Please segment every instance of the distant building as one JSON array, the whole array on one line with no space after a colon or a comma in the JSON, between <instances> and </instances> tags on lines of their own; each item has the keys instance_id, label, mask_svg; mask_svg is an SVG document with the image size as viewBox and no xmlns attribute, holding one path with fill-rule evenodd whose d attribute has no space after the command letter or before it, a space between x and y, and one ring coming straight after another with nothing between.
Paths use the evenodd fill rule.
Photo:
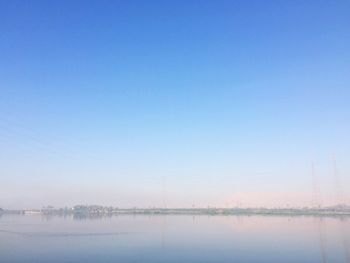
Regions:
<instances>
[{"instance_id":1,"label":"distant building","mask_svg":"<svg viewBox=\"0 0 350 263\"><path fill-rule=\"evenodd\" d=\"M26 210L25 209L24 214L41 214L41 211L39 210L33 209L29 209L31 210Z\"/></svg>"}]
</instances>

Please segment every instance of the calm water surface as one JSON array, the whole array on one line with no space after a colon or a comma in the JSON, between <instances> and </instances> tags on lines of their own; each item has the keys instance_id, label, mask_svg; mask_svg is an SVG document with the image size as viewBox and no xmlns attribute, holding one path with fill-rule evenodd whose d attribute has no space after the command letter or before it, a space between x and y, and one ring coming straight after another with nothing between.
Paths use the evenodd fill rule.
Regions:
<instances>
[{"instance_id":1,"label":"calm water surface","mask_svg":"<svg viewBox=\"0 0 350 263\"><path fill-rule=\"evenodd\" d=\"M0 219L0 262L12 263L82 262L86 263L95 262L233 262L257 262L276 263L287 262L310 263L327 262L336 263L341 262L350 263L350 223L349 219L305 217L249 216L181 216L170 215L166 216L119 216L90 219L67 217L46 217L38 215L25 216L3 215Z\"/></svg>"}]
</instances>

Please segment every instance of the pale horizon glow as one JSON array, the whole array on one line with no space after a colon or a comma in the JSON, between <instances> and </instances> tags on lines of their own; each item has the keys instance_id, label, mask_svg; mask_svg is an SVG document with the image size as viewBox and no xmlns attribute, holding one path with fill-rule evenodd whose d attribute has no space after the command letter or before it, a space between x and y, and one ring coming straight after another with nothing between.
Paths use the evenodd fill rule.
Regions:
<instances>
[{"instance_id":1,"label":"pale horizon glow","mask_svg":"<svg viewBox=\"0 0 350 263\"><path fill-rule=\"evenodd\" d=\"M0 209L39 208L48 205L59 207L87 204L112 205L116 207L202 207L311 206L316 202L323 205L350 203L350 34L349 1L90 1L15 1L0 2Z\"/></svg>"}]
</instances>

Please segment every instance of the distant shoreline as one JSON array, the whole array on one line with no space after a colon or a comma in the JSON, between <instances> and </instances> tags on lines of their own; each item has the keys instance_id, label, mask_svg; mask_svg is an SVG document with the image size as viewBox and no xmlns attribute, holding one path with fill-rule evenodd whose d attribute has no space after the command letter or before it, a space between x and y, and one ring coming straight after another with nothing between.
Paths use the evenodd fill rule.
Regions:
<instances>
[{"instance_id":1,"label":"distant shoreline","mask_svg":"<svg viewBox=\"0 0 350 263\"><path fill-rule=\"evenodd\" d=\"M32 214L49 215L66 216L71 215L79 217L93 217L119 215L248 215L246 216L252 215L301 216L315 216L350 217L350 207L346 206L339 206L323 208L125 208L127 209L98 206L76 206L72 208L60 208L46 207L42 209L12 210L0 210L0 214L11 214L28 215Z\"/></svg>"}]
</instances>

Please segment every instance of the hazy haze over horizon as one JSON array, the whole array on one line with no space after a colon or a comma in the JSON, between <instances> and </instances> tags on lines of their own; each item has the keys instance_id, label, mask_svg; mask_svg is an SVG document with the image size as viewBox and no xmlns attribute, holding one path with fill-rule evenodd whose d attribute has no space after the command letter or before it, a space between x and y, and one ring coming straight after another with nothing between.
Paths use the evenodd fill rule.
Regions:
<instances>
[{"instance_id":1,"label":"hazy haze over horizon","mask_svg":"<svg viewBox=\"0 0 350 263\"><path fill-rule=\"evenodd\" d=\"M315 189L319 189L319 202L325 205L339 203L339 192L346 203L350 204L350 1L49 1L0 1L0 208L39 208L44 205L67 206L78 204L98 204L122 207L139 207L162 206L168 207L233 206L300 206L312 204ZM333 158L337 163L338 183L335 177ZM314 179L311 170L312 162L315 168Z\"/></svg>"}]
</instances>

